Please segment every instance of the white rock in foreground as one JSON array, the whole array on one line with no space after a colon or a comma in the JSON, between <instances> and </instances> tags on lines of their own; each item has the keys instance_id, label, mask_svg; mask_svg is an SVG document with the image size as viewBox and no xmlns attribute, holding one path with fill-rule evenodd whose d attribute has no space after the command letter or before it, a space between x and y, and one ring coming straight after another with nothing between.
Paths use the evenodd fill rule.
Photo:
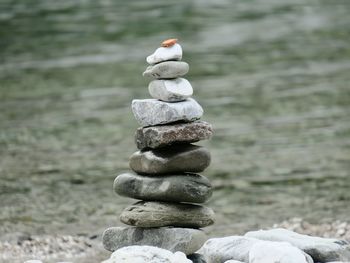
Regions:
<instances>
[{"instance_id":1,"label":"white rock in foreground","mask_svg":"<svg viewBox=\"0 0 350 263\"><path fill-rule=\"evenodd\" d=\"M135 117L139 124L144 127L147 126L151 126L169 123L180 121L188 122L200 119L203 114L203 109L194 99L190 98L187 100L175 103L165 102L154 99L134 100L132 102L132 110Z\"/></svg>"},{"instance_id":2,"label":"white rock in foreground","mask_svg":"<svg viewBox=\"0 0 350 263\"><path fill-rule=\"evenodd\" d=\"M313 263L312 258L299 249L286 242L282 242L262 241L263 242L258 242L254 244L251 248L249 252L249 263L309 263Z\"/></svg>"},{"instance_id":3,"label":"white rock in foreground","mask_svg":"<svg viewBox=\"0 0 350 263\"><path fill-rule=\"evenodd\" d=\"M158 99L167 102L173 102L182 101L190 97L193 93L193 89L189 81L183 78L177 78L170 80L154 80L149 83L148 89L150 94L154 99Z\"/></svg>"},{"instance_id":4,"label":"white rock in foreground","mask_svg":"<svg viewBox=\"0 0 350 263\"><path fill-rule=\"evenodd\" d=\"M262 240L275 241L282 241L287 242L297 247L305 252L311 256L315 262L345 261L350 261L350 244L345 241L334 239L315 237L300 234L284 229L272 229L270 230L251 231L245 234L246 237L255 238Z\"/></svg>"},{"instance_id":5,"label":"white rock in foreground","mask_svg":"<svg viewBox=\"0 0 350 263\"><path fill-rule=\"evenodd\" d=\"M161 62L171 60L181 60L182 58L182 49L180 45L177 43L170 47L161 47L157 48L155 52L151 55L146 58L147 63L151 65Z\"/></svg>"},{"instance_id":6,"label":"white rock in foreground","mask_svg":"<svg viewBox=\"0 0 350 263\"><path fill-rule=\"evenodd\" d=\"M221 262L234 263L235 261L248 263L272 263L270 262L279 263L313 263L312 258L299 249L285 242L275 242L263 241L253 238L241 236L230 236L226 237L209 239L196 253L201 254L208 263L214 263Z\"/></svg>"},{"instance_id":7,"label":"white rock in foreground","mask_svg":"<svg viewBox=\"0 0 350 263\"><path fill-rule=\"evenodd\" d=\"M205 244L199 249L197 253L202 254L208 263L224 262L230 260L236 260L244 262L249 262L249 252L251 248L255 243L260 242L257 239L239 236L227 236L229 237L214 238L207 240Z\"/></svg>"},{"instance_id":8,"label":"white rock in foreground","mask_svg":"<svg viewBox=\"0 0 350 263\"><path fill-rule=\"evenodd\" d=\"M103 263L160 263L192 263L192 261L186 258L185 254L181 252L177 252L173 253L167 250L155 247L149 246L130 246L119 249L112 253L111 257L107 260L102 262Z\"/></svg>"}]
</instances>

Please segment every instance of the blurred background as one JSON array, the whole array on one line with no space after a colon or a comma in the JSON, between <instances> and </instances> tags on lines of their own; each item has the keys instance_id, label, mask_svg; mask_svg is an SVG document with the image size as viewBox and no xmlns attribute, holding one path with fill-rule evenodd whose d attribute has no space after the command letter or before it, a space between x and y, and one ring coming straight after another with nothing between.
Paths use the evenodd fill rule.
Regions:
<instances>
[{"instance_id":1,"label":"blurred background","mask_svg":"<svg viewBox=\"0 0 350 263\"><path fill-rule=\"evenodd\" d=\"M153 52L165 38L178 38L184 50L183 60L190 64L190 71L186 78L192 83L195 99L203 106L205 113L203 118L215 127L215 135L211 141L198 143L209 148L212 154L212 165L202 174L209 177L215 189L213 197L208 204L217 212L217 223L206 230L212 236L240 234L250 229L264 228L296 216L317 223L349 219L350 179L350 0L264 0L172 1L52 0L0 0L0 235L11 236L12 233L23 232L33 235L66 235L99 236L105 227L121 225L118 218L123 208L134 201L113 194L112 186L115 176L128 169L128 158L136 149L133 138L137 125L130 108L131 99L150 98L147 88L149 80L142 78L146 65L145 57Z\"/></svg>"}]
</instances>

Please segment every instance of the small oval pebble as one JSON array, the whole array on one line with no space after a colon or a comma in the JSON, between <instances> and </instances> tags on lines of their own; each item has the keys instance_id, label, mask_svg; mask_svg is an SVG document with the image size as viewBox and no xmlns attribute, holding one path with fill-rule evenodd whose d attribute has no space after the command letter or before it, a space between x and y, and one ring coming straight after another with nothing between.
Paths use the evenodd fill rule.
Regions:
<instances>
[{"instance_id":1,"label":"small oval pebble","mask_svg":"<svg viewBox=\"0 0 350 263\"><path fill-rule=\"evenodd\" d=\"M189 69L189 67L188 63L181 61L167 61L156 64L148 66L143 74L144 77L150 77L156 79L171 79L175 78L180 77L188 73Z\"/></svg>"},{"instance_id":2,"label":"small oval pebble","mask_svg":"<svg viewBox=\"0 0 350 263\"><path fill-rule=\"evenodd\" d=\"M177 40L179 39L168 39L164 41L163 41L161 45L163 47L168 47L172 46L177 43Z\"/></svg>"}]
</instances>

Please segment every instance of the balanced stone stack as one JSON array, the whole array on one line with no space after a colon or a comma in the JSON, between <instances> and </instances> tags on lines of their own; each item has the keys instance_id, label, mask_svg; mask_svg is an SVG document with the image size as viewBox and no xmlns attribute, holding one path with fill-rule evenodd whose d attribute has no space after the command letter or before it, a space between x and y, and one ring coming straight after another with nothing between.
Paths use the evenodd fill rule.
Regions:
<instances>
[{"instance_id":1,"label":"balanced stone stack","mask_svg":"<svg viewBox=\"0 0 350 263\"><path fill-rule=\"evenodd\" d=\"M114 182L114 190L119 195L141 200L126 208L120 216L120 220L130 227L111 227L104 231L103 242L105 248L110 251L114 251L122 247L133 245L144 245L160 247L174 252L180 251L188 255L198 250L206 240L204 232L199 229L214 224L214 212L210 208L199 204L205 202L211 197L212 191L209 179L197 173L204 171L210 165L210 152L203 147L192 144L201 140L209 139L213 132L210 124L199 120L203 113L202 107L191 97L193 90L188 80L181 78L189 71L189 65L182 61L182 48L174 38L163 42L161 46L151 55L147 57L147 61L150 65L142 76L153 78L148 87L149 93L153 99L133 100L132 105L133 114L141 127L136 130L135 139L138 151L131 155L129 166L136 173L125 173L117 176Z\"/></svg>"}]
</instances>

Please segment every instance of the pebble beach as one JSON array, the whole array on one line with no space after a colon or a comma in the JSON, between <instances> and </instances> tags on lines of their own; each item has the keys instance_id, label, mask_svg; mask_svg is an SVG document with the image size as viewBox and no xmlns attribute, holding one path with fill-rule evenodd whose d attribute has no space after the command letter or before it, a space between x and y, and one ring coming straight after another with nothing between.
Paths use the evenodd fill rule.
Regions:
<instances>
[{"instance_id":1,"label":"pebble beach","mask_svg":"<svg viewBox=\"0 0 350 263\"><path fill-rule=\"evenodd\" d=\"M281 227L301 233L349 240L349 179L350 163L349 74L350 4L346 1L290 1L201 1L136 1L131 4L122 1L108 2L41 1L35 0L21 3L10 0L0 4L0 40L1 52L0 79L0 262L22 262L26 259L41 259L45 262L97 262L107 259L110 254L102 248L102 232L109 227L122 227L117 215L136 201L113 193L113 182L116 176L129 171L129 157L135 150L134 132L139 128L130 109L131 100L149 97L147 78L157 73L158 67L145 68L144 58L154 51L154 45L169 37L179 38L184 50L184 64L177 66L178 74L185 74L194 90L193 98L202 106L205 112L203 120L212 124L215 134L211 140L202 140L197 144L210 150L211 162L205 173L213 187L212 197L205 205L213 209L216 216L215 224L206 227L205 232L210 237L241 234L262 228ZM150 89L153 95L164 96L155 82ZM141 140L136 147L144 147ZM60 258L67 252L68 258Z\"/></svg>"}]
</instances>

